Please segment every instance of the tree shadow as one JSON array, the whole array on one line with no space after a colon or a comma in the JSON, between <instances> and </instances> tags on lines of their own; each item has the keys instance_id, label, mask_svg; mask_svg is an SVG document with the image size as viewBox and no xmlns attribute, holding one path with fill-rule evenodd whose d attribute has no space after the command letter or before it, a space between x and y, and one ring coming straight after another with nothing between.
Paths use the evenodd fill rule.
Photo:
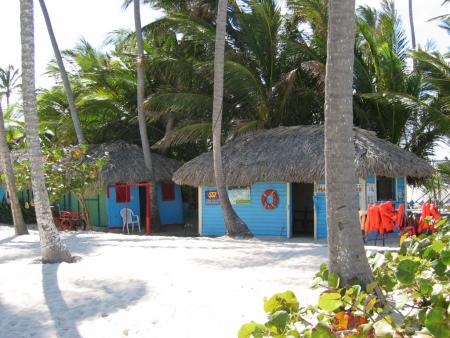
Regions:
<instances>
[{"instance_id":1,"label":"tree shadow","mask_svg":"<svg viewBox=\"0 0 450 338\"><path fill-rule=\"evenodd\" d=\"M146 293L146 288L144 283L140 281L127 281L127 283L115 283L113 287L100 280L72 280L72 285L66 285L66 293L71 294L71 304L67 303L59 284L58 277L58 270L62 264L42 264L42 284L45 301L52 319L57 337L63 337L80 338L82 337L78 329L78 323L84 319L93 317L99 315L103 317L115 312L125 307L136 304ZM80 292L84 288L89 290L85 292Z\"/></svg>"},{"instance_id":2,"label":"tree shadow","mask_svg":"<svg viewBox=\"0 0 450 338\"><path fill-rule=\"evenodd\" d=\"M36 337L42 337L49 336L49 331L43 323L39 319L34 313L21 310L19 311L15 311L11 308L0 302L0 334L2 338L32 337L36 331ZM28 334L27 330L21 323L26 323L27 328L32 328L32 333Z\"/></svg>"},{"instance_id":3,"label":"tree shadow","mask_svg":"<svg viewBox=\"0 0 450 338\"><path fill-rule=\"evenodd\" d=\"M17 236L10 236L5 238L0 240L0 245L7 243L8 243Z\"/></svg>"}]
</instances>

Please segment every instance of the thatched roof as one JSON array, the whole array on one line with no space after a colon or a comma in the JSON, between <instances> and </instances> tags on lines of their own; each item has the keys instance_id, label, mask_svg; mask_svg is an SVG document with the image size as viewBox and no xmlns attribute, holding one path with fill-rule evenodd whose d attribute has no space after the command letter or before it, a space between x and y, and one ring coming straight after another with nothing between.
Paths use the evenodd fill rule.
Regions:
<instances>
[{"instance_id":1,"label":"thatched roof","mask_svg":"<svg viewBox=\"0 0 450 338\"><path fill-rule=\"evenodd\" d=\"M138 146L133 144L129 144L123 141L117 141L109 144L91 145L88 154L94 158L98 158L103 157L107 152L107 161L103 166L101 175L103 182L110 183L132 183L149 182L151 175L145 167L144 159L142 149ZM165 157L152 151L152 158L156 181L171 181L175 171L180 167L181 163L176 160Z\"/></svg>"},{"instance_id":2,"label":"thatched roof","mask_svg":"<svg viewBox=\"0 0 450 338\"><path fill-rule=\"evenodd\" d=\"M324 126L295 126L293 127L280 127L268 130L263 130L244 135L226 144L222 148L223 163L226 185L249 185L256 182L313 182L324 177ZM354 127L356 156L355 161L357 175L364 177L370 175L375 175L391 177L406 176L417 178L423 178L429 176L433 173L433 169L426 161L407 151L391 143L376 137L375 133ZM214 174L212 153L208 152L201 155L188 162L175 172L173 179L178 184L197 186L214 185Z\"/></svg>"},{"instance_id":3,"label":"thatched roof","mask_svg":"<svg viewBox=\"0 0 450 338\"><path fill-rule=\"evenodd\" d=\"M103 166L100 179L106 183L137 183L150 181L150 174L145 167L144 159L142 150L139 146L121 141L114 142L95 145L89 145L89 147L85 161L93 160L102 158L106 156L106 162ZM153 152L152 157L154 169L157 181L171 181L174 173L182 164L176 160L171 159ZM11 151L11 156L14 161L21 161L28 158L27 148ZM3 164L0 168L3 172ZM68 148L69 152L71 147Z\"/></svg>"}]
</instances>

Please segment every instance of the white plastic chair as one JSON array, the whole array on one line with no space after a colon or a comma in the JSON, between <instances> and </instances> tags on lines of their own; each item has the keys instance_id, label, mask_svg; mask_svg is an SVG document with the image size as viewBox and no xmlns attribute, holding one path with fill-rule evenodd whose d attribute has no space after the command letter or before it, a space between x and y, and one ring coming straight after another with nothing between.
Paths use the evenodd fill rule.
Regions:
<instances>
[{"instance_id":1,"label":"white plastic chair","mask_svg":"<svg viewBox=\"0 0 450 338\"><path fill-rule=\"evenodd\" d=\"M139 215L135 215L131 209L127 208L123 208L120 210L120 214L122 218L123 222L123 231L125 230L125 226L127 228L127 232L129 235L129 225L133 226L132 227L132 233L134 230L134 226L137 225L140 233L141 230L140 225L140 220Z\"/></svg>"}]
</instances>

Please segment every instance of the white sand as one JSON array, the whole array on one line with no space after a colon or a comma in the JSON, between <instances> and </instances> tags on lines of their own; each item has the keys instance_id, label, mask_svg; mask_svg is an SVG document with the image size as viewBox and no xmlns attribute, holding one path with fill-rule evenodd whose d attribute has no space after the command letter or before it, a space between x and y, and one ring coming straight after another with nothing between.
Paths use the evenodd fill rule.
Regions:
<instances>
[{"instance_id":1,"label":"white sand","mask_svg":"<svg viewBox=\"0 0 450 338\"><path fill-rule=\"evenodd\" d=\"M325 245L313 242L298 241L234 240L227 239L131 236L118 234L88 233L64 233L63 236L72 253L83 257L82 261L75 264L59 264L51 265L31 264L32 260L40 256L37 231L32 231L29 236L13 237L13 228L0 225L0 338L36 337L84 337L101 338L127 337L228 338L235 337L240 325L250 320L265 321L266 317L262 309L263 297L287 290L293 290L303 304L316 301L316 293L308 288L321 263L326 261L327 249Z\"/></svg>"}]
</instances>

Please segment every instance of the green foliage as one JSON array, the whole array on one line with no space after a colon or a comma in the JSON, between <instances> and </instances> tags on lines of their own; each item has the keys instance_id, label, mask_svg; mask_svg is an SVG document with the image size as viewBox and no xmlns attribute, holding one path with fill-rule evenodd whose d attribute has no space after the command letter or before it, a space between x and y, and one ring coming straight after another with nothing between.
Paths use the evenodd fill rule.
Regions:
<instances>
[{"instance_id":1,"label":"green foliage","mask_svg":"<svg viewBox=\"0 0 450 338\"><path fill-rule=\"evenodd\" d=\"M31 208L28 203L25 203L21 201L20 200L20 204L25 223L28 224L36 224L36 217L34 208ZM0 218L2 222L2 223L9 224L13 224L13 220L11 210L11 208L7 203L3 202L1 203L0 204Z\"/></svg>"},{"instance_id":2,"label":"green foliage","mask_svg":"<svg viewBox=\"0 0 450 338\"><path fill-rule=\"evenodd\" d=\"M243 325L238 333L238 338L263 337L275 337L280 338L305 337L312 338L351 337L356 338L393 337L431 336L439 338L446 338L450 336L450 221L443 219L436 224L438 231L429 236L410 237L403 242L399 252L388 251L374 254L370 257L370 262L375 278L374 282L367 285L364 290L359 284L342 286L339 278L335 273L328 271L327 264L322 264L313 282L313 288L323 288L316 305L299 305L294 293L290 291L278 294L264 300L264 310L268 316L268 321L264 324L252 322Z\"/></svg>"},{"instance_id":3,"label":"green foliage","mask_svg":"<svg viewBox=\"0 0 450 338\"><path fill-rule=\"evenodd\" d=\"M223 128L224 140L251 129L323 123L323 104L327 30L327 0L285 0L285 12L279 1L229 0L228 13L224 83ZM379 9L364 6L357 9L357 30L355 46L354 85L354 125L375 131L377 135L424 157L431 153L436 141L449 133L449 100L448 57L434 52L419 51L411 53L407 50L408 42L393 1L383 0ZM206 127L211 121L216 0L175 1L169 0L144 0L145 4L165 10L166 15L143 27L145 55L145 83L147 122L151 144L157 143L174 157L182 161L189 160L208 149L211 137ZM108 52L97 50L84 39L72 49L62 53L66 63L72 65L68 70L82 126L89 144L122 139L134 144L139 142L136 115L136 97L135 38L133 32L118 30L108 36ZM38 108L44 144L64 146L76 143L76 138L62 85L58 84L39 93ZM53 62L49 67L49 73L59 77L59 71ZM411 59L415 59L416 70L410 69ZM131 0L123 0L127 7Z\"/></svg>"},{"instance_id":4,"label":"green foliage","mask_svg":"<svg viewBox=\"0 0 450 338\"><path fill-rule=\"evenodd\" d=\"M55 202L69 192L84 194L97 192L99 188L100 176L101 169L106 161L106 156L94 160L87 154L88 148L87 144L86 145L75 146L63 148L47 148L43 149L45 161L44 164L44 170L49 197L51 202ZM30 163L28 160L21 159L14 161L15 169L16 182L20 190L27 190L30 186Z\"/></svg>"}]
</instances>

